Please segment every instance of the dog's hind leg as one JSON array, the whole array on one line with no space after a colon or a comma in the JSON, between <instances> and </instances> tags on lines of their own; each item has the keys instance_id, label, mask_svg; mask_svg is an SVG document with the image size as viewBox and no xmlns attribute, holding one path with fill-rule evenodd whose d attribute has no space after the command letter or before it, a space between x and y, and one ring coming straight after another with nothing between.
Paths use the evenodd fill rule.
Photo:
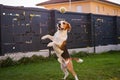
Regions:
<instances>
[{"instance_id":1,"label":"dog's hind leg","mask_svg":"<svg viewBox=\"0 0 120 80\"><path fill-rule=\"evenodd\" d=\"M61 69L64 73L65 74L63 78L62 79L66 80L67 76L68 78L69 72L68 73L67 69L62 63L61 65Z\"/></svg>"},{"instance_id":2,"label":"dog's hind leg","mask_svg":"<svg viewBox=\"0 0 120 80\"><path fill-rule=\"evenodd\" d=\"M69 61L68 65L67 63L67 68L69 71L70 72L71 72L75 79L75 80L79 80L76 73L75 72L73 68L73 66L72 61Z\"/></svg>"},{"instance_id":3,"label":"dog's hind leg","mask_svg":"<svg viewBox=\"0 0 120 80\"><path fill-rule=\"evenodd\" d=\"M61 55L64 51L59 48L59 46L57 46L54 42L53 47L54 50L58 55L62 56Z\"/></svg>"}]
</instances>

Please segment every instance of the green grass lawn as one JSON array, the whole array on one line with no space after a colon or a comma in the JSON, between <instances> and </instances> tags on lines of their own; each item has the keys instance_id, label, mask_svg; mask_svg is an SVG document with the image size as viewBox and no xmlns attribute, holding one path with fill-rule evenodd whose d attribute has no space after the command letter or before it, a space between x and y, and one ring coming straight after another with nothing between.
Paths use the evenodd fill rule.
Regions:
<instances>
[{"instance_id":1,"label":"green grass lawn","mask_svg":"<svg viewBox=\"0 0 120 80\"><path fill-rule=\"evenodd\" d=\"M79 79L80 80L120 80L120 53L119 51L117 52L109 52L101 54L91 55L86 56L81 58L84 59L84 62L80 64L73 61L74 67L75 70L78 75ZM24 65L23 64L21 65L13 66L4 68L0 68L0 80L62 80L60 79L64 76L62 70L61 72L60 66L57 60L50 59L50 61L48 58L48 61L42 61L35 63L31 63ZM67 79L68 80L74 80L73 76L70 74ZM79 57L79 53L75 55L75 56Z\"/></svg>"}]
</instances>

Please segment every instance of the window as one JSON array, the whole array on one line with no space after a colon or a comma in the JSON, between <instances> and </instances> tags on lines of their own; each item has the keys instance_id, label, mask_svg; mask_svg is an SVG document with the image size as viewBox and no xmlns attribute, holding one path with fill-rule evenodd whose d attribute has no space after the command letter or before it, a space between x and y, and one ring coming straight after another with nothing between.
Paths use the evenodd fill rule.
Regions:
<instances>
[{"instance_id":1,"label":"window","mask_svg":"<svg viewBox=\"0 0 120 80\"><path fill-rule=\"evenodd\" d=\"M113 12L114 15L117 15L118 14L118 10L116 9L114 9Z\"/></svg>"},{"instance_id":2,"label":"window","mask_svg":"<svg viewBox=\"0 0 120 80\"><path fill-rule=\"evenodd\" d=\"M82 6L77 6L77 12L82 12Z\"/></svg>"},{"instance_id":3,"label":"window","mask_svg":"<svg viewBox=\"0 0 120 80\"><path fill-rule=\"evenodd\" d=\"M103 12L104 10L104 5L103 7Z\"/></svg>"},{"instance_id":4,"label":"window","mask_svg":"<svg viewBox=\"0 0 120 80\"><path fill-rule=\"evenodd\" d=\"M99 6L96 6L96 13L99 13Z\"/></svg>"},{"instance_id":5,"label":"window","mask_svg":"<svg viewBox=\"0 0 120 80\"><path fill-rule=\"evenodd\" d=\"M115 10L113 10L113 14L115 14Z\"/></svg>"}]
</instances>

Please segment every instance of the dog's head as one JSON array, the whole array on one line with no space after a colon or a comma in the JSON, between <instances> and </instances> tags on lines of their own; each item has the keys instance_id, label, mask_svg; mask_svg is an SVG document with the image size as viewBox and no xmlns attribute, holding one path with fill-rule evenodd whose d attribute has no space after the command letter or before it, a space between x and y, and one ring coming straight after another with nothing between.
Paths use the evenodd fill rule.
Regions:
<instances>
[{"instance_id":1,"label":"dog's head","mask_svg":"<svg viewBox=\"0 0 120 80\"><path fill-rule=\"evenodd\" d=\"M61 31L66 30L67 30L69 33L71 29L71 25L66 21L59 21L57 25L57 29Z\"/></svg>"}]
</instances>

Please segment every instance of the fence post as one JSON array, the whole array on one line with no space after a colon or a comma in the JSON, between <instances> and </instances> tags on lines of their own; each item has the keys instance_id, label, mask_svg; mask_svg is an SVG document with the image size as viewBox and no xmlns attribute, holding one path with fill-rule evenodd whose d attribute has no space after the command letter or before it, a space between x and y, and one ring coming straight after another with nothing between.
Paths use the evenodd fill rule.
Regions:
<instances>
[{"instance_id":1,"label":"fence post","mask_svg":"<svg viewBox=\"0 0 120 80\"><path fill-rule=\"evenodd\" d=\"M116 44L120 44L120 23L119 23L120 21L120 17L117 17L117 41L118 43Z\"/></svg>"},{"instance_id":2,"label":"fence post","mask_svg":"<svg viewBox=\"0 0 120 80\"><path fill-rule=\"evenodd\" d=\"M50 13L50 19L49 20L50 24L49 29L49 33L50 35L54 35L55 29L55 10L51 10ZM51 47L47 48L49 49L49 58L51 55L52 48Z\"/></svg>"},{"instance_id":3,"label":"fence post","mask_svg":"<svg viewBox=\"0 0 120 80\"><path fill-rule=\"evenodd\" d=\"M95 38L95 23L93 18L93 14L90 13L90 20L91 32L91 38L93 50L94 53L96 53L96 49Z\"/></svg>"},{"instance_id":4,"label":"fence post","mask_svg":"<svg viewBox=\"0 0 120 80\"><path fill-rule=\"evenodd\" d=\"M3 34L1 34L2 22L1 24L2 14L3 6L4 5L0 4L0 37L3 37L1 35ZM4 53L2 43L1 41L3 40L0 38L0 55L4 55Z\"/></svg>"},{"instance_id":5,"label":"fence post","mask_svg":"<svg viewBox=\"0 0 120 80\"><path fill-rule=\"evenodd\" d=\"M118 31L118 18L119 17L115 16L115 32L116 44L119 44L119 40Z\"/></svg>"},{"instance_id":6,"label":"fence post","mask_svg":"<svg viewBox=\"0 0 120 80\"><path fill-rule=\"evenodd\" d=\"M49 34L53 35L55 31L55 18L56 20L55 15L55 10L51 10L50 13L50 25L49 30Z\"/></svg>"},{"instance_id":7,"label":"fence post","mask_svg":"<svg viewBox=\"0 0 120 80\"><path fill-rule=\"evenodd\" d=\"M2 16L1 10L1 6L3 5L0 5L0 38L1 36L1 14ZM2 49L1 38L0 39L0 55L2 55Z\"/></svg>"}]
</instances>

